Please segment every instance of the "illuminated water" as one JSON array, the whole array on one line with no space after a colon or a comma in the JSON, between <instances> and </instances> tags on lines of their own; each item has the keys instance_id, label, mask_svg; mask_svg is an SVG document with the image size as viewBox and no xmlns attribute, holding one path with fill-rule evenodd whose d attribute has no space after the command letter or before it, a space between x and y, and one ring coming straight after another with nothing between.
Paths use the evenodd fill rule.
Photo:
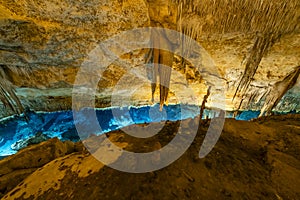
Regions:
<instances>
[{"instance_id":1,"label":"illuminated water","mask_svg":"<svg viewBox=\"0 0 300 200\"><path fill-rule=\"evenodd\" d=\"M58 112L32 112L28 113L29 120L28 124L23 117L12 117L0 121L0 157L10 155L16 153L16 150L11 147L18 141L22 141L35 135L41 133L50 138L57 137L62 140L78 141L79 139L74 123L72 111L62 111ZM173 105L165 106L162 112L159 111L159 105L155 105L153 106L131 107L118 108L118 107L113 108L97 109L96 114L101 130L96 131L94 127L89 125L89 113L95 110L89 109L84 109L79 113L80 117L75 123L83 127L87 134L87 135L93 133L100 134L121 128L128 125L164 121L168 120L175 121L189 118L193 118L199 114L199 107L194 105ZM235 118L238 120L249 120L258 117L260 111L244 111ZM215 112L210 110L204 110L204 118L208 117L209 118L215 117ZM233 112L226 112L226 118L233 118Z\"/></svg>"}]
</instances>

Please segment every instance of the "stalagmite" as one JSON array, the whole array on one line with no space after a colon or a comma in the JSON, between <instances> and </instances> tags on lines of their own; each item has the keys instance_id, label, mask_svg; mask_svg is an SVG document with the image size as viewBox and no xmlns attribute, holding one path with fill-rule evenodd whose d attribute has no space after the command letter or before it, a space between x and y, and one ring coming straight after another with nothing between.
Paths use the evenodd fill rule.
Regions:
<instances>
[{"instance_id":1,"label":"stalagmite","mask_svg":"<svg viewBox=\"0 0 300 200\"><path fill-rule=\"evenodd\" d=\"M200 111L200 119L199 119L201 123L203 115L205 107L205 105L207 102L207 100L210 94L211 87L210 86L207 90L207 92L203 99Z\"/></svg>"}]
</instances>

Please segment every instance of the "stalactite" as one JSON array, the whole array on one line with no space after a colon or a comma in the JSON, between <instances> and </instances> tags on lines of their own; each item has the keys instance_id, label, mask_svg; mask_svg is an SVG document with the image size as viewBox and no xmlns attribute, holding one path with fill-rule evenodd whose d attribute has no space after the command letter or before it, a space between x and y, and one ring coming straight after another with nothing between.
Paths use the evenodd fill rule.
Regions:
<instances>
[{"instance_id":1,"label":"stalactite","mask_svg":"<svg viewBox=\"0 0 300 200\"><path fill-rule=\"evenodd\" d=\"M250 104L245 95L263 57L274 43L277 40L282 36L290 33L299 30L299 25L298 20L300 16L299 11L300 2L296 0L287 1L273 0L246 0L242 1L226 0L219 0L217 4L215 0L168 0L168 6L171 2L177 6L177 30L187 35L192 39L196 39L204 35L217 34L222 34L236 32L241 32L245 34L250 34L257 33L256 39L252 48L249 52L243 64L245 67L244 73L237 87L234 97L240 95L244 102ZM169 73L163 70L157 70L157 64L154 68L154 73L159 75L161 83L168 80L169 76L163 76ZM153 56L156 63L161 63L161 59L164 59L166 54L158 50ZM165 88L161 86L161 94L160 104L166 101L167 93ZM156 86L156 80L157 76L155 74L152 86L152 94L154 94ZM182 41L182 46L189 46L190 42L188 38ZM189 53L187 48L180 51L185 58ZM257 94L250 96L251 100L256 98ZM168 24L165 20L165 18L161 18L163 23ZM150 2L155 5L155 0ZM238 103L242 107L242 101ZM156 0L162 4L163 5L162 1ZM183 61L183 65L186 63Z\"/></svg>"},{"instance_id":2,"label":"stalactite","mask_svg":"<svg viewBox=\"0 0 300 200\"><path fill-rule=\"evenodd\" d=\"M15 73L26 73L26 70L18 70L18 68L14 67L7 67L1 66L0 69L0 100L4 105L4 106L8 107L15 113L20 114L24 112L24 108L23 108L22 104L19 99L15 93L15 89L12 83L8 80L9 78L7 74L8 74L8 71L12 71Z\"/></svg>"},{"instance_id":3,"label":"stalactite","mask_svg":"<svg viewBox=\"0 0 300 200\"><path fill-rule=\"evenodd\" d=\"M254 44L245 61L244 60L245 65L245 69L242 77L238 85L234 95L233 100L235 98L237 94L241 94L241 96L244 96L245 92L247 91L250 84L253 79L254 76L263 57L269 49L274 43L275 41L279 36L275 36L272 34L266 34L268 35L257 36Z\"/></svg>"},{"instance_id":4,"label":"stalactite","mask_svg":"<svg viewBox=\"0 0 300 200\"><path fill-rule=\"evenodd\" d=\"M227 0L221 0L217 1L211 0L200 0L202 1L187 0L183 1L179 0L169 0L170 2L175 3L178 7L178 11L177 16L181 26L189 27L189 29L194 29L199 32L203 31L207 33L221 34L231 32L235 32L252 33L257 32L264 33L272 31L278 33L289 33L295 30L298 25L299 10L300 2L296 0L285 1L279 0L245 0L241 1ZM197 30L198 28L197 24L203 25L205 26L204 30ZM199 20L192 19L191 15L195 15Z\"/></svg>"},{"instance_id":5,"label":"stalactite","mask_svg":"<svg viewBox=\"0 0 300 200\"><path fill-rule=\"evenodd\" d=\"M154 102L154 95L156 88L157 82L157 78L159 75L159 43L159 38L158 40L159 35L156 35L157 33L153 31L152 30L151 36L151 40L154 44L152 45L158 48L153 49L153 79L151 84L152 94L152 102Z\"/></svg>"},{"instance_id":6,"label":"stalactite","mask_svg":"<svg viewBox=\"0 0 300 200\"><path fill-rule=\"evenodd\" d=\"M286 76L283 80L276 83L274 85L268 93L263 107L261 110L260 117L266 114L267 114L271 113L272 109L276 107L276 106L289 89L291 89L297 82L298 78L300 74L300 66L297 66L291 73Z\"/></svg>"},{"instance_id":7,"label":"stalactite","mask_svg":"<svg viewBox=\"0 0 300 200\"><path fill-rule=\"evenodd\" d=\"M178 11L177 15L178 21L177 29L181 32L189 36L194 39L196 39L203 34L221 34L233 32L254 33L258 33L253 46L246 58L244 62L244 73L236 89L233 99L238 95L250 105L251 100L247 100L245 95L263 57L274 43L277 40L282 36L290 33L299 28L298 21L300 15L297 8L300 6L300 1L274 1L268 0L264 1L256 0L246 0L242 1L222 0L218 1L217 5L215 1L209 0L196 1L190 0L186 0L182 1L178 0L169 0L178 5ZM183 56L189 53L182 50ZM189 41L181 41L187 45L188 45ZM242 102L238 102L239 107L242 106ZM249 97L253 99L255 97L251 96Z\"/></svg>"},{"instance_id":8,"label":"stalactite","mask_svg":"<svg viewBox=\"0 0 300 200\"><path fill-rule=\"evenodd\" d=\"M173 53L162 49L160 49L160 45L169 46L170 48L170 42L163 33L153 30L151 33L151 39L152 45L157 48L155 48L149 51L149 55L146 59L146 62L150 62L152 59L153 63L152 68L149 75L151 82L152 102L154 102L154 96L156 89L158 80L159 80L160 98L160 110L162 110L163 105L167 102L168 98L169 89L171 73L173 61L173 57L174 57Z\"/></svg>"}]
</instances>

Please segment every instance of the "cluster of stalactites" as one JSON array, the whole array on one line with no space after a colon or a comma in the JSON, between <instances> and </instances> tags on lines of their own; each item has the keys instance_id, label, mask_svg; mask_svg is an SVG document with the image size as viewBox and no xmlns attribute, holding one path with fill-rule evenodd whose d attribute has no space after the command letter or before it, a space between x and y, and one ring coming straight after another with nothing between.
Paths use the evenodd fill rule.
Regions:
<instances>
[{"instance_id":1,"label":"cluster of stalactites","mask_svg":"<svg viewBox=\"0 0 300 200\"><path fill-rule=\"evenodd\" d=\"M296 31L300 29L299 23L300 11L300 1L294 0L246 0L242 1L230 0L169 0L178 5L177 15L178 21L178 30L186 34L195 39L206 34L221 34L235 32L256 34L254 43L248 54L242 64L245 69L243 74L237 86L233 101L236 96L240 96L241 102L238 102L238 110L245 99L248 104L252 99L246 100L245 98L258 67L263 57L277 40L284 35ZM276 89L271 89L267 96L267 101L273 106L264 106L262 112L273 108L284 94L277 95L279 99L276 96L276 102L273 98ZM287 88L281 91L286 92ZM284 80L290 80L289 78Z\"/></svg>"},{"instance_id":2,"label":"cluster of stalactites","mask_svg":"<svg viewBox=\"0 0 300 200\"><path fill-rule=\"evenodd\" d=\"M300 70L300 66L298 66L288 74L281 80L272 85L268 86L259 86L251 84L248 88L247 94L245 94L239 103L237 110L244 109L248 109L257 108L257 106L260 106L261 108L260 116L268 115L272 113L272 111L279 103L283 97L287 92L289 90L295 86L299 78ZM236 114L238 113L237 111Z\"/></svg>"},{"instance_id":3,"label":"cluster of stalactites","mask_svg":"<svg viewBox=\"0 0 300 200\"><path fill-rule=\"evenodd\" d=\"M182 29L195 35L201 35L202 33L209 34L221 34L234 32L249 33L277 33L284 34L292 32L296 29L300 28L298 19L300 15L299 11L300 1L296 0L244 0L240 1L234 0L168 0L177 5L177 16L179 29Z\"/></svg>"},{"instance_id":4,"label":"cluster of stalactites","mask_svg":"<svg viewBox=\"0 0 300 200\"><path fill-rule=\"evenodd\" d=\"M244 72L242 77L236 89L233 99L235 98L238 93L239 95L243 97L248 90L250 84L253 79L254 76L263 57L269 49L275 42L278 38L280 36L272 34L267 34L265 35L257 35L254 44L243 62Z\"/></svg>"}]
</instances>

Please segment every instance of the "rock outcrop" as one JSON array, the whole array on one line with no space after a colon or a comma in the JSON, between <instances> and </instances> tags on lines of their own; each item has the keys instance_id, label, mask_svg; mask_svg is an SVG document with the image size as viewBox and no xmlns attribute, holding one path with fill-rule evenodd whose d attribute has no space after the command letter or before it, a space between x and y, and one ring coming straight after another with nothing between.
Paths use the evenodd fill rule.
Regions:
<instances>
[{"instance_id":1,"label":"rock outcrop","mask_svg":"<svg viewBox=\"0 0 300 200\"><path fill-rule=\"evenodd\" d=\"M29 175L39 168L40 168L51 161L55 159L66 155L82 149L79 144L75 144L69 141L62 142L56 138L54 138L36 145L30 146L28 148L21 150L16 154L8 157L0 161L0 195L9 191L16 186Z\"/></svg>"}]
</instances>

